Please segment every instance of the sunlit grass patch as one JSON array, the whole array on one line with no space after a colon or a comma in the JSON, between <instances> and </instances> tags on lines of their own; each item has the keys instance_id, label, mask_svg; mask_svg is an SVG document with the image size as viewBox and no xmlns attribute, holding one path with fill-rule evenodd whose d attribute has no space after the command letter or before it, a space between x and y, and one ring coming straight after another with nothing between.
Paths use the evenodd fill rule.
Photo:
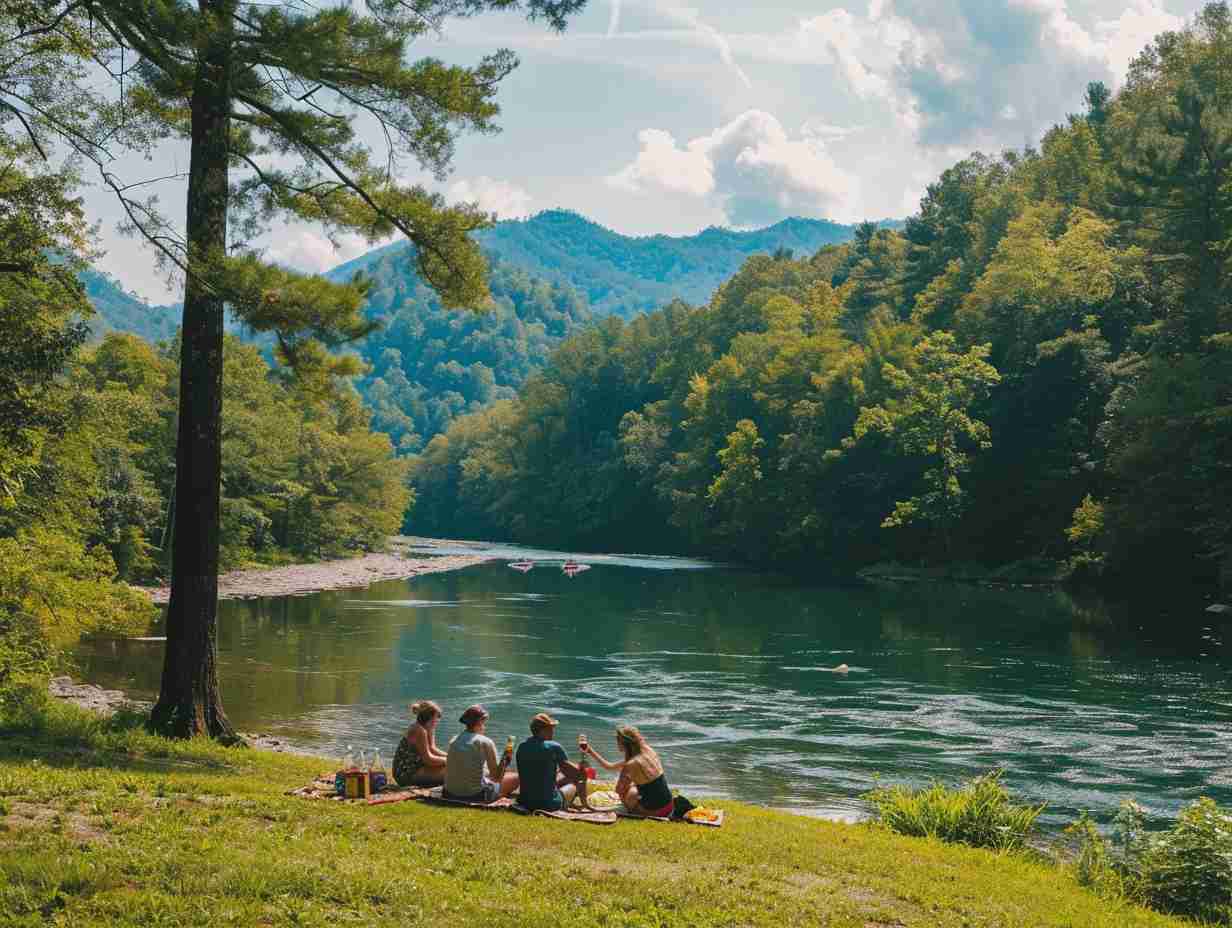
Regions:
<instances>
[{"instance_id":1,"label":"sunlit grass patch","mask_svg":"<svg viewBox=\"0 0 1232 928\"><path fill-rule=\"evenodd\" d=\"M730 802L718 802L729 813L723 829L629 822L600 827L502 813L440 808L412 802L374 807L302 800L283 794L321 772L321 760L158 739L137 730L53 721L39 733L0 733L0 798L14 809L34 807L63 820L60 832L27 828L0 830L0 925L283 926L514 924L618 928L820 925L854 928L876 925L929 926L1063 924L1088 928L1179 925L1183 923L1085 891L1068 871L1015 856L904 838L876 828L819 821Z\"/></svg>"}]
</instances>

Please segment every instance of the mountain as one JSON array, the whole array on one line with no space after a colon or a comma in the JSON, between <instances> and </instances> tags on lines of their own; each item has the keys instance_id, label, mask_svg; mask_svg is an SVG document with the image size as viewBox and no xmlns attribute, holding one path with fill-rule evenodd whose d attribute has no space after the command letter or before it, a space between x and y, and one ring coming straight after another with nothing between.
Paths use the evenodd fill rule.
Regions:
<instances>
[{"instance_id":1,"label":"mountain","mask_svg":"<svg viewBox=\"0 0 1232 928\"><path fill-rule=\"evenodd\" d=\"M173 337L180 324L180 306L153 306L124 290L121 285L107 274L88 268L77 275L98 315L91 321L91 329L96 338L111 330L136 334L153 343Z\"/></svg>"},{"instance_id":2,"label":"mountain","mask_svg":"<svg viewBox=\"0 0 1232 928\"><path fill-rule=\"evenodd\" d=\"M496 258L490 262L489 283L494 305L484 312L443 309L438 296L417 277L406 249L390 249L378 255L364 267L372 282L365 313L382 327L352 347L371 368L355 385L373 412L373 428L387 433L401 451L416 451L460 415L479 410L497 400L513 398L526 379L545 364L550 353L563 338L591 319L585 298L569 285L547 282Z\"/></svg>"},{"instance_id":3,"label":"mountain","mask_svg":"<svg viewBox=\"0 0 1232 928\"><path fill-rule=\"evenodd\" d=\"M475 235L491 258L508 263L546 282L571 286L586 296L593 314L600 316L614 314L627 318L656 309L677 297L691 303L704 303L723 280L734 274L749 255L787 249L803 257L826 245L851 241L856 227L823 220L792 218L760 230L738 231L713 227L691 236L656 235L641 237L624 236L568 210L549 210L525 220L505 220ZM408 252L408 243L395 243L334 268L327 276L342 280L389 255Z\"/></svg>"},{"instance_id":4,"label":"mountain","mask_svg":"<svg viewBox=\"0 0 1232 928\"><path fill-rule=\"evenodd\" d=\"M389 434L400 451L416 452L460 416L514 395L530 375L541 368L558 342L596 316L617 315L627 318L649 312L678 298L700 305L753 254L789 250L801 257L852 239L856 228L821 220L789 219L761 230L745 231L711 228L692 236L624 236L570 211L554 210L523 220L502 221L476 235L488 255L494 307L486 312L443 309L435 293L417 277L409 244L402 242L379 248L326 273L329 278L344 281L360 270L372 279L365 313L382 325L377 332L351 347L371 369L355 385L373 412L373 427ZM111 330L131 331L153 341L171 337L179 323L179 307L152 307L127 293L107 275L87 270L81 279L99 314L95 321L96 335ZM267 346L269 338L253 338L234 328L244 338Z\"/></svg>"}]
</instances>

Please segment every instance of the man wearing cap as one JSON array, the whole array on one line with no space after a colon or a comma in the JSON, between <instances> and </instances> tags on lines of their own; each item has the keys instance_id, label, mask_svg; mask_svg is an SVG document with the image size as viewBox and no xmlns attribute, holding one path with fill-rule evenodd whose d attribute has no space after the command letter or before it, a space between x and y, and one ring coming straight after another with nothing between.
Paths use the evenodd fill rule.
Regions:
<instances>
[{"instance_id":1,"label":"man wearing cap","mask_svg":"<svg viewBox=\"0 0 1232 928\"><path fill-rule=\"evenodd\" d=\"M444 795L449 798L473 802L489 803L512 793L518 788L519 778L517 773L506 773L507 759L502 757L498 763L495 743L484 734L489 713L482 705L474 705L465 710L459 721L467 730L450 740L447 756L444 786Z\"/></svg>"},{"instance_id":2,"label":"man wearing cap","mask_svg":"<svg viewBox=\"0 0 1232 928\"><path fill-rule=\"evenodd\" d=\"M576 794L583 808L589 809L586 796L587 782L583 771L568 760L565 750L554 739L557 721L546 713L538 713L530 722L532 737L521 744L517 751L517 764L520 780L520 804L526 808L558 811L568 806Z\"/></svg>"}]
</instances>

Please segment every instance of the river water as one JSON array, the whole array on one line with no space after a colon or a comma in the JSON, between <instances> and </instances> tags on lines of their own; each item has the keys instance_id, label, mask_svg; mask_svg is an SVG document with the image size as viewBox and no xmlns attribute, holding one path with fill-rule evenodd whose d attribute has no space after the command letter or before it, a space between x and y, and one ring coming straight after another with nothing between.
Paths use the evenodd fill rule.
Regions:
<instances>
[{"instance_id":1,"label":"river water","mask_svg":"<svg viewBox=\"0 0 1232 928\"><path fill-rule=\"evenodd\" d=\"M879 782L956 781L1000 765L1016 794L1049 804L1043 821L1058 825L1086 809L1106 820L1123 798L1134 797L1155 814L1170 813L1201 794L1232 803L1232 651L1225 628L1195 609L1164 618L1147 606L1119 611L1054 592L935 584L831 586L672 558L607 557L582 559L592 567L571 579L560 570L561 556L537 553L538 567L523 575L501 562L356 590L220 604L220 670L225 706L236 725L338 755L349 746L381 749L387 760L408 721L407 704L418 697L434 698L447 710L438 736L442 743L459 730L455 718L473 701L492 711L489 733L501 744L508 733L523 737L531 714L547 710L563 722L557 736L573 756L579 730L614 755L611 730L620 721L637 724L664 756L672 784L690 794L733 798L830 817L859 818L865 811L859 795ZM161 642L119 641L84 645L78 655L85 679L153 698L161 665ZM492 549L510 559L527 553L521 549Z\"/></svg>"}]
</instances>

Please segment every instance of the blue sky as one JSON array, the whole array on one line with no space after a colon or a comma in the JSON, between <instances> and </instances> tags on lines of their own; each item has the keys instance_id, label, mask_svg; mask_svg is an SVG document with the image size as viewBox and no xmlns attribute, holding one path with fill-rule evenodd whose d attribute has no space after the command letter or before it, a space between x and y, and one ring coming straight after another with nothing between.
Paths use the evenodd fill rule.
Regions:
<instances>
[{"instance_id":1,"label":"blue sky","mask_svg":"<svg viewBox=\"0 0 1232 928\"><path fill-rule=\"evenodd\" d=\"M976 149L993 152L1032 143L1052 124L1081 109L1086 82L1098 79L1117 87L1131 58L1159 31L1178 27L1201 7L1201 0L775 0L743 4L716 0L594 0L561 36L510 15L455 22L413 50L463 64L501 46L517 51L522 65L501 87L501 135L462 138L450 179L436 185L452 199L476 200L503 217L521 217L550 207L568 207L626 234L689 234L711 225L758 227L792 215L849 220L906 216L914 211L924 187L945 167ZM179 298L157 271L147 248L116 233L117 208L101 190L85 194L107 254L97 263L127 286L156 301ZM268 240L269 257L304 270L323 270L363 252L367 245L346 239L338 249L308 226L278 229ZM131 158L118 168L128 182L185 170L186 150L167 146L150 162ZM172 216L184 191L173 181L157 189Z\"/></svg>"}]
</instances>

